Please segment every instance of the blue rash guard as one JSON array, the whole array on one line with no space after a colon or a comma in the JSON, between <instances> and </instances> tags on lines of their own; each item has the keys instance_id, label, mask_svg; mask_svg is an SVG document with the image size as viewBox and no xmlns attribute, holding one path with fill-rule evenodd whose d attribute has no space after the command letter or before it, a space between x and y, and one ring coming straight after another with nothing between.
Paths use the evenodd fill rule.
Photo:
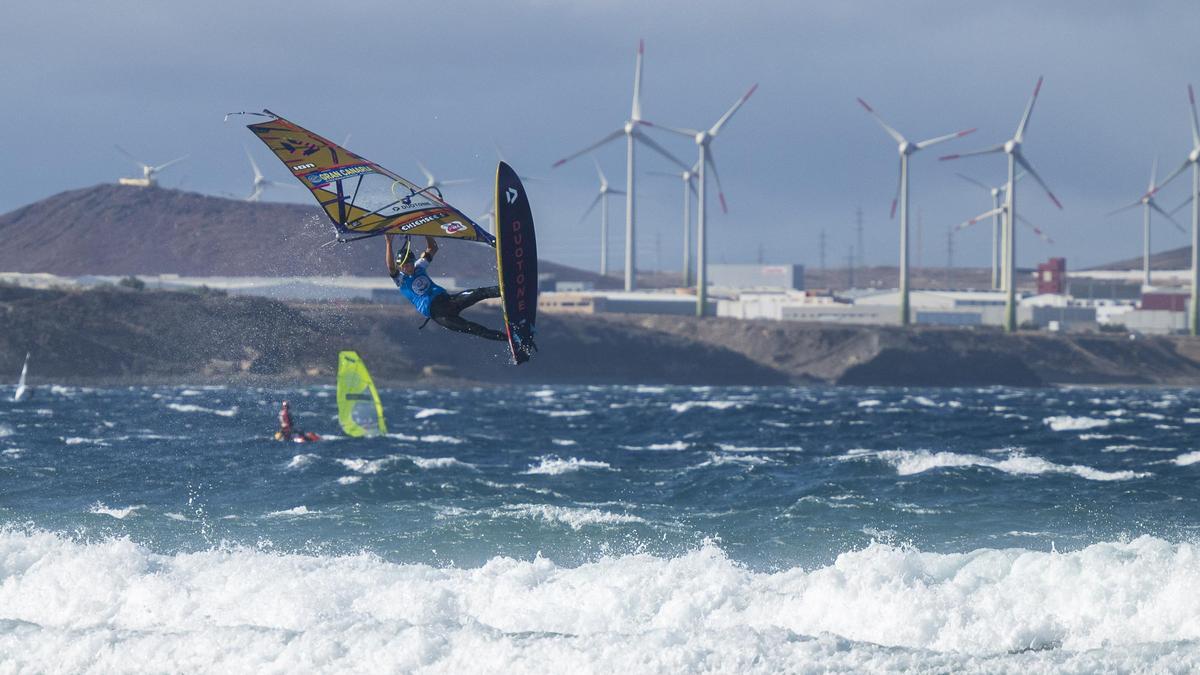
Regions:
<instances>
[{"instance_id":1,"label":"blue rash guard","mask_svg":"<svg viewBox=\"0 0 1200 675\"><path fill-rule=\"evenodd\" d=\"M402 295L406 297L423 316L430 317L430 306L433 298L447 293L445 289L437 285L425 271L430 261L423 257L414 264L415 272L411 276L399 273L393 279Z\"/></svg>"}]
</instances>

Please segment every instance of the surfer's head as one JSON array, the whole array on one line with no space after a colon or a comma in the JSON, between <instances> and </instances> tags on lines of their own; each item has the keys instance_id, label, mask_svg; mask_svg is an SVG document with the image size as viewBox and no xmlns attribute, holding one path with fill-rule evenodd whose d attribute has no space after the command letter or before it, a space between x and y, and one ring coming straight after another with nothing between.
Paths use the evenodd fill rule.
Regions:
<instances>
[{"instance_id":1,"label":"surfer's head","mask_svg":"<svg viewBox=\"0 0 1200 675\"><path fill-rule=\"evenodd\" d=\"M282 406L285 410L286 409L289 407L289 402L285 400L285 401L282 402Z\"/></svg>"}]
</instances>

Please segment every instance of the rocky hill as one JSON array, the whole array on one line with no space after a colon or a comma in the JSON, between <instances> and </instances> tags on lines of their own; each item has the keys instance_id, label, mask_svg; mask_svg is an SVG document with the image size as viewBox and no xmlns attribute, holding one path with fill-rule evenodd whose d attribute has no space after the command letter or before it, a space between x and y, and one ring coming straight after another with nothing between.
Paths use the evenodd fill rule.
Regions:
<instances>
[{"instance_id":1,"label":"rocky hill","mask_svg":"<svg viewBox=\"0 0 1200 675\"><path fill-rule=\"evenodd\" d=\"M324 247L334 236L333 226L316 206L264 202L254 203L155 187L145 188L105 184L64 192L0 216L0 272L46 272L70 276L174 273L187 276L372 276L382 274L384 257L382 239ZM495 262L493 250L477 243L445 241L437 273L476 279L494 276ZM594 281L598 287L615 286L618 281L542 260L539 271L553 273L561 279Z\"/></svg>"},{"instance_id":2,"label":"rocky hill","mask_svg":"<svg viewBox=\"0 0 1200 675\"><path fill-rule=\"evenodd\" d=\"M958 386L1076 384L1139 384L1200 385L1200 339L1030 333L1007 335L995 330L853 326L659 316L597 316L544 314L539 322L540 351L532 362L518 368L508 365L507 346L449 332L433 324L419 331L417 316L407 307L346 303L291 304L250 297L103 288L89 291L45 291L0 285L0 381L15 379L26 351L33 352L32 382L104 382L221 383L331 381L339 349L355 349L366 359L383 384L615 383L734 384L754 385L818 383L861 385ZM480 322L499 325L498 312L480 306L469 311Z\"/></svg>"}]
</instances>

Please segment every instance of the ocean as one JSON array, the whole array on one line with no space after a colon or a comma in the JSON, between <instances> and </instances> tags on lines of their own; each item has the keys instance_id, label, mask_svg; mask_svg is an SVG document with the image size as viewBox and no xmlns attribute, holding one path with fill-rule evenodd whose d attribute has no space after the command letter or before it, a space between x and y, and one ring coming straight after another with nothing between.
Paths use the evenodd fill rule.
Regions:
<instances>
[{"instance_id":1,"label":"ocean","mask_svg":"<svg viewBox=\"0 0 1200 675\"><path fill-rule=\"evenodd\" d=\"M339 437L333 388L91 387L38 387L28 402L0 401L0 672L525 672L638 673L1195 671L1200 668L1200 391L1175 389L936 389L797 387L763 388L580 386L381 391L391 434L370 440ZM323 443L299 444L272 441L279 402L290 399L299 427L325 435Z\"/></svg>"}]
</instances>

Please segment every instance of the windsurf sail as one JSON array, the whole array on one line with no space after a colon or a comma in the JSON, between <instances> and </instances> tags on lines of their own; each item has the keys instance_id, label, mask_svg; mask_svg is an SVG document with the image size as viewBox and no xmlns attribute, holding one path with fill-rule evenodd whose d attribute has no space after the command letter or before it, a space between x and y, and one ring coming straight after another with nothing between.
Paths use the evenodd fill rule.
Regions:
<instances>
[{"instance_id":1,"label":"windsurf sail","mask_svg":"<svg viewBox=\"0 0 1200 675\"><path fill-rule=\"evenodd\" d=\"M387 430L382 406L376 389L364 363L355 351L342 351L339 355L339 364L337 380L337 401L339 422L344 432L351 437L376 436L386 434Z\"/></svg>"},{"instance_id":2,"label":"windsurf sail","mask_svg":"<svg viewBox=\"0 0 1200 675\"><path fill-rule=\"evenodd\" d=\"M13 397L14 402L20 401L26 396L27 392L26 380L30 354L27 353L16 390Z\"/></svg>"},{"instance_id":3,"label":"windsurf sail","mask_svg":"<svg viewBox=\"0 0 1200 675\"><path fill-rule=\"evenodd\" d=\"M504 322L514 360L517 365L529 360L531 352L536 349L533 341L538 299L538 261L534 226L529 199L518 175L507 163L501 161L497 168L495 200L496 208L495 216L497 265Z\"/></svg>"},{"instance_id":4,"label":"windsurf sail","mask_svg":"<svg viewBox=\"0 0 1200 675\"><path fill-rule=\"evenodd\" d=\"M312 194L337 229L339 242L388 233L418 236L449 237L494 245L494 237L460 211L444 201L439 189L421 187L395 173L265 109L269 121L247 126Z\"/></svg>"}]
</instances>

